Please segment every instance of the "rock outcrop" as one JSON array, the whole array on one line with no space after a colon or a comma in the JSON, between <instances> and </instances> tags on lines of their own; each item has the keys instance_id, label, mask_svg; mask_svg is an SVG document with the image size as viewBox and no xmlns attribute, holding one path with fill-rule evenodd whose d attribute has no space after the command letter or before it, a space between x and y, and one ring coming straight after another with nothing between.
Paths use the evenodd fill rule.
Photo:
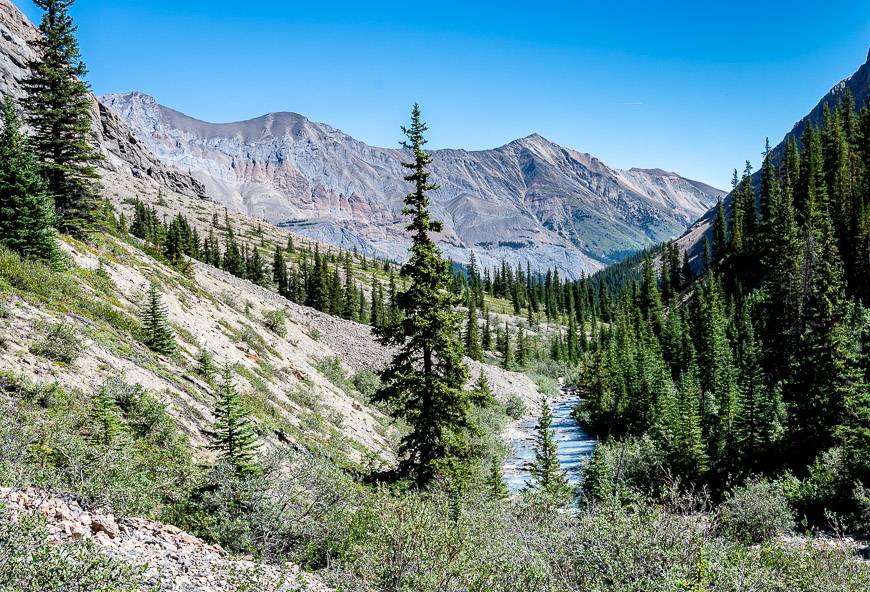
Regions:
<instances>
[{"instance_id":1,"label":"rock outcrop","mask_svg":"<svg viewBox=\"0 0 870 592\"><path fill-rule=\"evenodd\" d=\"M164 164L152 154L144 144L137 140L128 127L114 112L101 104L94 97L91 111L92 127L95 143L103 157L98 166L105 186L128 185L131 180L158 186L184 195L205 197L205 187L191 176ZM21 83L30 73L28 63L35 58L29 43L39 32L10 0L0 0L0 96L10 96L18 102L24 95Z\"/></svg>"},{"instance_id":2,"label":"rock outcrop","mask_svg":"<svg viewBox=\"0 0 870 592\"><path fill-rule=\"evenodd\" d=\"M35 489L0 488L0 508L4 508L0 519L19 520L23 515L37 513L46 519L50 540L45 544L53 544L73 540L91 540L100 552L143 570L142 583L148 590L156 586L165 592L214 592L238 589L239 580L255 583L259 589L275 592L305 591L310 592L328 592L329 588L315 576L303 572L295 565L278 566L254 562L249 558L230 557L220 546L210 544L171 525L139 518L118 519L106 509L86 510L73 498Z\"/></svg>"},{"instance_id":3,"label":"rock outcrop","mask_svg":"<svg viewBox=\"0 0 870 592\"><path fill-rule=\"evenodd\" d=\"M706 185L657 169L616 170L590 155L566 149L535 134L495 149L482 151L434 150L432 169L440 190L433 192L433 214L446 224L439 244L455 260L468 261L472 249L483 265L528 264L537 269L555 268L571 276L594 271L632 251L678 235L724 193ZM124 120L139 139L165 163L188 171L205 185L209 196L231 208L282 225L316 239L397 260L404 259L407 244L400 204L407 190L401 162L408 157L401 150L372 147L328 125L316 123L296 113L273 113L244 122L213 125L160 105L154 98L140 93L107 95L100 99Z\"/></svg>"}]
</instances>

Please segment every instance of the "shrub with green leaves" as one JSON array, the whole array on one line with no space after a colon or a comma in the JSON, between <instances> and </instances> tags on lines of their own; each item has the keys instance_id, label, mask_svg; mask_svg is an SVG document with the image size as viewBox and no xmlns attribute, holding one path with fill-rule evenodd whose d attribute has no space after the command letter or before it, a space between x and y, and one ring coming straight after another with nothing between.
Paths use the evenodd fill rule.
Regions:
<instances>
[{"instance_id":1,"label":"shrub with green leaves","mask_svg":"<svg viewBox=\"0 0 870 592\"><path fill-rule=\"evenodd\" d=\"M3 484L13 484L20 487L37 486L76 493L87 502L110 505L118 514L158 517L163 508L181 498L194 479L197 472L188 438L180 433L173 420L158 401L138 386L127 384L119 379L110 379L96 393L66 392L47 398L42 406L24 400L25 390L8 404L0 415L0 478Z\"/></svg>"},{"instance_id":2,"label":"shrub with green leaves","mask_svg":"<svg viewBox=\"0 0 870 592\"><path fill-rule=\"evenodd\" d=\"M527 407L523 399L518 395L514 393L508 396L504 403L504 408L505 414L513 420L517 420L525 416L527 411Z\"/></svg>"},{"instance_id":3,"label":"shrub with green leaves","mask_svg":"<svg viewBox=\"0 0 870 592\"><path fill-rule=\"evenodd\" d=\"M286 335L287 330L286 327L287 315L285 310L281 309L275 309L264 313L263 318L264 325L271 331L277 335L282 337Z\"/></svg>"},{"instance_id":4,"label":"shrub with green leaves","mask_svg":"<svg viewBox=\"0 0 870 592\"><path fill-rule=\"evenodd\" d=\"M762 480L754 480L735 489L721 506L722 528L730 537L742 542L760 543L769 540L776 535L790 533L794 527L794 517L781 482Z\"/></svg>"},{"instance_id":5,"label":"shrub with green leaves","mask_svg":"<svg viewBox=\"0 0 870 592\"><path fill-rule=\"evenodd\" d=\"M42 356L58 363L69 364L73 363L81 351L81 345L78 333L71 324L64 322L57 322L39 326L44 332L43 338L31 345L30 350L34 354Z\"/></svg>"},{"instance_id":6,"label":"shrub with green leaves","mask_svg":"<svg viewBox=\"0 0 870 592\"><path fill-rule=\"evenodd\" d=\"M49 543L50 538L45 519L39 514L21 516L14 523L0 506L0 590L11 592L45 592L49 591L98 590L102 592L134 592L145 589L141 568L137 568L102 553L90 542L85 541Z\"/></svg>"}]
</instances>

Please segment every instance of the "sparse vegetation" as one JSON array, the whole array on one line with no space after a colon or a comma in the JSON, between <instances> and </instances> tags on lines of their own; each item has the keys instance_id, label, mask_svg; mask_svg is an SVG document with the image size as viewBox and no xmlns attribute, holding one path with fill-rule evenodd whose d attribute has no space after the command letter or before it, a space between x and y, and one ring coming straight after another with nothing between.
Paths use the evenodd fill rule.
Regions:
<instances>
[{"instance_id":1,"label":"sparse vegetation","mask_svg":"<svg viewBox=\"0 0 870 592\"><path fill-rule=\"evenodd\" d=\"M38 328L43 332L43 337L31 345L31 352L59 363L72 364L81 352L81 345L78 333L73 326L65 322L54 322L47 325L43 324Z\"/></svg>"}]
</instances>

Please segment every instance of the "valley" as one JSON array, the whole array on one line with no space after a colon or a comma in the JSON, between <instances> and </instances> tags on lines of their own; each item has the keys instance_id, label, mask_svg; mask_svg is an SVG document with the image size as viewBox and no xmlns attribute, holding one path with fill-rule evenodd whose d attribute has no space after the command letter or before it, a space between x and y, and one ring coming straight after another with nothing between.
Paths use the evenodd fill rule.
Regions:
<instances>
[{"instance_id":1,"label":"valley","mask_svg":"<svg viewBox=\"0 0 870 592\"><path fill-rule=\"evenodd\" d=\"M139 92L94 96L87 84L72 0L40 0L38 28L9 0L0 0L0 476L0 591L383 592L861 591L870 588L870 123L867 62L837 86L775 148L767 144L759 172L748 165L729 193L660 169L619 169L533 134L491 150L426 149L431 133L421 104L395 124L405 137L400 148L377 148L297 113L280 112L237 123L204 123Z\"/></svg>"}]
</instances>

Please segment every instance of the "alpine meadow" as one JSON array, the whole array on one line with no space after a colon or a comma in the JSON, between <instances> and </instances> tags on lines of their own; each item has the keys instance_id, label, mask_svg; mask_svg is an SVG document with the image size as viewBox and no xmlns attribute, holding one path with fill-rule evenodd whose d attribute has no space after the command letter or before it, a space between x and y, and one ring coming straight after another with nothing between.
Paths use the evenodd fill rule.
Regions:
<instances>
[{"instance_id":1,"label":"alpine meadow","mask_svg":"<svg viewBox=\"0 0 870 592\"><path fill-rule=\"evenodd\" d=\"M870 9L851 7L748 7L738 20L686 2L666 16L638 3L629 19L605 5L364 6L278 6L274 3L76 2L72 0L0 0L0 592L244 592L865 592L870 589L870 59L811 106L802 102L836 80L844 47L866 49ZM480 147L527 125L598 148L615 162L661 159L702 178L733 169L730 192L659 167L617 167L534 133L495 148ZM376 142L402 140L382 149L297 113L277 112L232 123L208 123L205 114L241 115L267 101L295 102ZM131 80L200 115L193 118L123 86ZM794 36L817 19L822 36ZM742 41L761 29L770 41ZM764 136L786 133L775 146Z\"/></svg>"}]
</instances>

